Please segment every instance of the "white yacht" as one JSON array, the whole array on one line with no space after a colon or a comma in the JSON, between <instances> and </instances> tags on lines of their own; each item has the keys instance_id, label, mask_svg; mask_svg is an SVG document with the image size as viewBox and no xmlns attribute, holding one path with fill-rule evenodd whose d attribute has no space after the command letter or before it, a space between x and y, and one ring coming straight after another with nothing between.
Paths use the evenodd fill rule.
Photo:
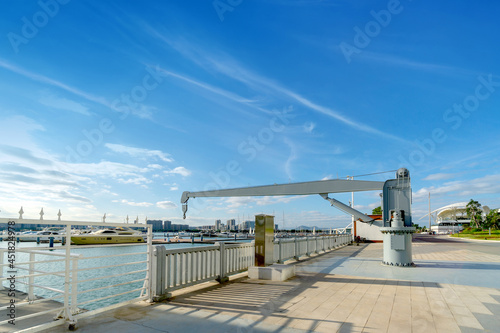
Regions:
<instances>
[{"instance_id":1,"label":"white yacht","mask_svg":"<svg viewBox=\"0 0 500 333\"><path fill-rule=\"evenodd\" d=\"M145 243L144 236L140 231L135 230L125 227L118 227L116 228L112 228L102 229L86 234L75 235L71 236L71 242L77 245L102 244L112 244L135 243Z\"/></svg>"}]
</instances>

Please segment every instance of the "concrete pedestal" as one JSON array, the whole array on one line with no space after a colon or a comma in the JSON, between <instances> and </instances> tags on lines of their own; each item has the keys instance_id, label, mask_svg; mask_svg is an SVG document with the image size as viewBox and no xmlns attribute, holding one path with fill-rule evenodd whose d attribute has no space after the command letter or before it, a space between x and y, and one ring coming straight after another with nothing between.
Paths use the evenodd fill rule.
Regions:
<instances>
[{"instance_id":1,"label":"concrete pedestal","mask_svg":"<svg viewBox=\"0 0 500 333\"><path fill-rule=\"evenodd\" d=\"M295 266L289 265L278 264L274 264L266 267L253 266L248 269L248 274L249 278L253 279L257 279L277 281L284 281L294 276L295 276Z\"/></svg>"},{"instance_id":2,"label":"concrete pedestal","mask_svg":"<svg viewBox=\"0 0 500 333\"><path fill-rule=\"evenodd\" d=\"M383 264L393 266L401 266L405 267L414 266L412 259L412 234L417 230L413 227L384 227L386 228L379 228L383 235Z\"/></svg>"}]
</instances>

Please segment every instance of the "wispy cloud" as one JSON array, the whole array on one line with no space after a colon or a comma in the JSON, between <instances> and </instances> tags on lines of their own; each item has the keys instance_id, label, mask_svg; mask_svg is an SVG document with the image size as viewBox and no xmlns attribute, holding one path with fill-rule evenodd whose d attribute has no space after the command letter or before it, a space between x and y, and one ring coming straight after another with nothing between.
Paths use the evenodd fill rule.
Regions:
<instances>
[{"instance_id":1,"label":"wispy cloud","mask_svg":"<svg viewBox=\"0 0 500 333\"><path fill-rule=\"evenodd\" d=\"M365 51L359 55L361 59L391 66L395 66L418 71L422 71L456 76L457 74L464 75L470 75L477 76L484 73L479 72L447 65L418 61L411 59L400 57L390 54L379 53L373 52Z\"/></svg>"},{"instance_id":2,"label":"wispy cloud","mask_svg":"<svg viewBox=\"0 0 500 333\"><path fill-rule=\"evenodd\" d=\"M78 113L84 115L89 116L92 114L88 110L88 108L79 103L65 98L61 98L46 94L40 98L39 101L42 104L52 108Z\"/></svg>"},{"instance_id":3,"label":"wispy cloud","mask_svg":"<svg viewBox=\"0 0 500 333\"><path fill-rule=\"evenodd\" d=\"M114 202L119 202L123 204L130 205L128 206L141 207L149 207L154 205L152 203L144 202L137 202L129 201L125 199L123 199L119 201L115 200Z\"/></svg>"},{"instance_id":4,"label":"wispy cloud","mask_svg":"<svg viewBox=\"0 0 500 333\"><path fill-rule=\"evenodd\" d=\"M312 122L308 122L303 125L304 132L305 131L307 133L312 133L312 132L316 126L316 124Z\"/></svg>"},{"instance_id":5,"label":"wispy cloud","mask_svg":"<svg viewBox=\"0 0 500 333\"><path fill-rule=\"evenodd\" d=\"M27 149L12 146L8 145L0 144L0 152L2 152L9 155L25 161L40 165L48 166L54 163L50 160L36 156L33 152Z\"/></svg>"},{"instance_id":6,"label":"wispy cloud","mask_svg":"<svg viewBox=\"0 0 500 333\"><path fill-rule=\"evenodd\" d=\"M246 68L230 56L221 52L215 55L205 49L202 49L183 39L175 40L166 37L150 26L145 23L145 29L155 37L163 41L196 64L209 72L221 73L250 87L256 90L268 93L271 91L280 95L288 99L301 104L309 109L327 116L357 130L398 141L408 143L403 139L371 127L363 123L351 119L339 112L329 107L320 105L270 79L260 75Z\"/></svg>"},{"instance_id":7,"label":"wispy cloud","mask_svg":"<svg viewBox=\"0 0 500 333\"><path fill-rule=\"evenodd\" d=\"M246 104L256 102L255 100L248 99L240 96L236 94L220 88L211 85L195 79L167 70L159 68L160 71L166 74L186 82L194 85L221 96L239 103L244 103Z\"/></svg>"},{"instance_id":8,"label":"wispy cloud","mask_svg":"<svg viewBox=\"0 0 500 333\"><path fill-rule=\"evenodd\" d=\"M483 194L496 193L500 193L500 173L495 175L491 175L469 180L447 182L441 186L422 188L415 193L414 192L413 198L417 201L422 200L426 200L429 192L434 196L447 196L456 195L464 197L468 196L472 197Z\"/></svg>"},{"instance_id":9,"label":"wispy cloud","mask_svg":"<svg viewBox=\"0 0 500 333\"><path fill-rule=\"evenodd\" d=\"M177 208L177 205L171 201L159 201L161 202L157 202L156 205L158 208L167 209Z\"/></svg>"},{"instance_id":10,"label":"wispy cloud","mask_svg":"<svg viewBox=\"0 0 500 333\"><path fill-rule=\"evenodd\" d=\"M182 176L186 177L192 174L192 172L184 167L180 166L181 167L177 167L171 170L167 170L163 172L166 174L178 174Z\"/></svg>"},{"instance_id":11,"label":"wispy cloud","mask_svg":"<svg viewBox=\"0 0 500 333\"><path fill-rule=\"evenodd\" d=\"M0 67L23 76L34 81L36 81L56 87L88 100L111 108L111 105L102 97L93 95L76 88L70 86L66 84L56 80L50 78L43 75L31 72L20 67L14 65L0 58Z\"/></svg>"},{"instance_id":12,"label":"wispy cloud","mask_svg":"<svg viewBox=\"0 0 500 333\"><path fill-rule=\"evenodd\" d=\"M435 174L431 174L422 179L424 180L433 181L445 180L453 178L457 175L453 173L437 173Z\"/></svg>"},{"instance_id":13,"label":"wispy cloud","mask_svg":"<svg viewBox=\"0 0 500 333\"><path fill-rule=\"evenodd\" d=\"M0 58L0 67L25 77L31 80L39 82L50 86L55 87L91 102L96 103L117 112L124 112L123 108L118 107L116 103L109 102L106 98L89 93L59 81L40 74L35 73L20 67L14 65ZM152 120L152 115L157 108L140 103L135 108L127 108L127 111L140 118ZM85 112L81 107L79 108L74 104L76 103L67 99L63 101L52 102L52 106L58 105L61 108L65 108L77 112L76 110ZM50 100L41 100L40 102L46 105L51 102Z\"/></svg>"},{"instance_id":14,"label":"wispy cloud","mask_svg":"<svg viewBox=\"0 0 500 333\"><path fill-rule=\"evenodd\" d=\"M174 162L170 155L159 150L152 150L141 148L132 147L123 145L117 144L106 143L105 146L111 150L115 152L129 155L133 157L148 158L157 158L165 162Z\"/></svg>"}]
</instances>

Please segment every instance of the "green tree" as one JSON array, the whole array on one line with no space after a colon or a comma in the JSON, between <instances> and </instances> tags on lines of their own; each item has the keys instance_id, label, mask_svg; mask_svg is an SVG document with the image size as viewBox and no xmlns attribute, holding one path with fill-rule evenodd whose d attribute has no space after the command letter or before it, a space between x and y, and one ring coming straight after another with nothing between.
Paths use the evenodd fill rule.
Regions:
<instances>
[{"instance_id":1,"label":"green tree","mask_svg":"<svg viewBox=\"0 0 500 333\"><path fill-rule=\"evenodd\" d=\"M486 221L484 223L485 227L487 228L498 229L496 230L500 229L500 213L496 210L491 210L486 217Z\"/></svg>"},{"instance_id":2,"label":"green tree","mask_svg":"<svg viewBox=\"0 0 500 333\"><path fill-rule=\"evenodd\" d=\"M476 228L480 228L482 223L483 223L482 218L482 211L481 204L477 201L471 199L467 205L466 206L466 212L467 216L471 219L471 225L473 222L476 226Z\"/></svg>"},{"instance_id":3,"label":"green tree","mask_svg":"<svg viewBox=\"0 0 500 333\"><path fill-rule=\"evenodd\" d=\"M372 215L380 215L382 214L382 210L381 206L379 206L375 208L372 211Z\"/></svg>"}]
</instances>

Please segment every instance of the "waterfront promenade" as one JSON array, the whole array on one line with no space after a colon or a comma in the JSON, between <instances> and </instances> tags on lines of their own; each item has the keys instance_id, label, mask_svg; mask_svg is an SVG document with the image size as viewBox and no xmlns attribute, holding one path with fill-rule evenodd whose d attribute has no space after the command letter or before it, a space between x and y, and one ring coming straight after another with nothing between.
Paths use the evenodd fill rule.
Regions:
<instances>
[{"instance_id":1,"label":"waterfront promenade","mask_svg":"<svg viewBox=\"0 0 500 333\"><path fill-rule=\"evenodd\" d=\"M138 303L80 320L78 324L78 332L171 332L218 332L385 332L500 332L500 243L452 240L444 236L417 236L413 244L413 256L416 268L381 266L382 244L365 244L347 246L296 264L297 277L284 282L253 280L243 276L223 285L213 283L207 288L199 290L190 289L169 301L155 304ZM66 327L52 328L49 332L68 332Z\"/></svg>"}]
</instances>

